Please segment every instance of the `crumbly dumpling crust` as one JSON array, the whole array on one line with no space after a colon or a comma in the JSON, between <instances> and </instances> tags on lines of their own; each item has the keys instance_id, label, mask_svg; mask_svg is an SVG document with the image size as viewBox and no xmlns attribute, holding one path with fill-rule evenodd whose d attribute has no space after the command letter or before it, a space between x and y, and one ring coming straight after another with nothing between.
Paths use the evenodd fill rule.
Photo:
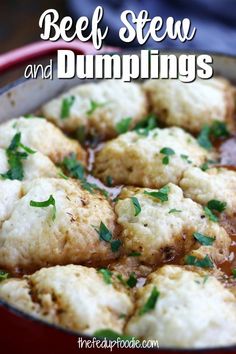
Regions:
<instances>
[{"instance_id":1,"label":"crumbly dumpling crust","mask_svg":"<svg viewBox=\"0 0 236 354\"><path fill-rule=\"evenodd\" d=\"M75 265L68 265L66 266L57 266L49 268L43 268L35 273L22 279L17 279L13 278L0 283L0 297L20 309L35 316L58 325L87 334L92 334L97 330L108 328L121 333L125 323L125 318L131 314L133 307L130 297L126 289L121 285L107 284L104 280L102 274L96 271L96 269Z\"/></svg>"},{"instance_id":2,"label":"crumbly dumpling crust","mask_svg":"<svg viewBox=\"0 0 236 354\"><path fill-rule=\"evenodd\" d=\"M135 132L130 132L122 135L117 138L106 143L97 154L95 160L94 174L99 178L106 183L107 178L111 176L114 184L120 184L140 186L154 188L158 188L170 182L177 183L181 177L185 169L192 164L198 166L204 162L210 154L206 150L199 146L195 138L181 129L176 127L161 129L157 128L152 130L147 137L139 135ZM160 152L164 148L170 148L174 151L173 155L169 156L169 160L168 164L163 163L163 159L166 155Z\"/></svg>"},{"instance_id":3,"label":"crumbly dumpling crust","mask_svg":"<svg viewBox=\"0 0 236 354\"><path fill-rule=\"evenodd\" d=\"M92 194L81 188L77 181L49 178L43 178L30 181L22 182L20 192L18 192L19 184L16 185L16 192L11 197L14 201L14 205L10 205L9 198L1 201L3 212L3 218L0 230L0 267L12 270L22 270L29 271L38 269L43 266L74 263L75 264L101 264L109 261L117 257L118 252L112 252L110 243L100 240L99 236L96 230L102 221L113 234L114 240L116 237L116 219L115 214L107 199L102 195L98 193ZM30 206L30 201L47 201L51 194L55 200L56 210L56 220L52 219L53 207L34 207Z\"/></svg>"},{"instance_id":4,"label":"crumbly dumpling crust","mask_svg":"<svg viewBox=\"0 0 236 354\"><path fill-rule=\"evenodd\" d=\"M183 177L180 182L180 185L183 190L185 195L190 198L203 205L205 205L211 200L218 200L222 202L227 202L225 212L229 215L233 215L236 211L236 171L225 169L227 168L211 168L205 171L198 168L189 168L184 172Z\"/></svg>"},{"instance_id":5,"label":"crumbly dumpling crust","mask_svg":"<svg viewBox=\"0 0 236 354\"><path fill-rule=\"evenodd\" d=\"M42 107L42 112L45 117L53 122L61 128L70 131L76 131L77 128L84 126L86 131L93 135L98 134L100 138L111 138L117 136L116 126L121 120L128 117L132 117L132 122L131 127L145 116L147 112L147 106L146 97L140 85L135 83L125 83L120 80L105 80L98 83L92 83L80 85L74 88L48 103ZM71 98L69 97L75 97L69 111L69 116L63 119L61 115L63 100ZM91 109L92 102L94 102L95 107Z\"/></svg>"},{"instance_id":6,"label":"crumbly dumpling crust","mask_svg":"<svg viewBox=\"0 0 236 354\"><path fill-rule=\"evenodd\" d=\"M234 110L235 108L234 97L235 91L228 81L220 78L213 78L209 80L197 80L191 83L183 83L178 80L149 80L144 83L143 87L148 97L151 110L158 115L159 119L165 124L179 126L194 133L200 132L204 125L209 124L216 120L228 123L232 128Z\"/></svg>"},{"instance_id":7,"label":"crumbly dumpling crust","mask_svg":"<svg viewBox=\"0 0 236 354\"><path fill-rule=\"evenodd\" d=\"M16 133L21 132L21 142L25 145L47 156L55 163L60 163L64 157L74 152L78 158L78 159L85 162L86 154L78 142L65 136L60 130L51 123L41 118L29 118L19 117L21 118L13 119L0 125L0 148L7 149Z\"/></svg>"},{"instance_id":8,"label":"crumbly dumpling crust","mask_svg":"<svg viewBox=\"0 0 236 354\"><path fill-rule=\"evenodd\" d=\"M136 296L136 312L131 318L126 328L126 333L130 335L145 339L154 339L158 340L160 347L197 348L228 346L236 343L236 299L232 292L213 276L199 273L198 269L187 269L183 267L169 265L161 268L148 276L147 284L142 288L138 289ZM139 311L143 307L155 286L160 294L156 303L155 308L140 316Z\"/></svg>"},{"instance_id":9,"label":"crumbly dumpling crust","mask_svg":"<svg viewBox=\"0 0 236 354\"><path fill-rule=\"evenodd\" d=\"M168 201L163 202L149 195L144 192L153 192L156 190L136 188L124 188L115 207L115 211L118 217L117 222L121 225L122 229L121 237L123 241L125 251L128 255L132 252L140 252L139 260L147 264L160 264L164 262L172 260L177 256L183 256L190 253L200 258L207 255L218 263L225 259L228 254L228 250L231 240L225 230L217 223L210 221L205 215L202 206L198 204L190 199L183 196L183 191L177 186L173 184L168 184L169 191L168 196ZM199 244L192 234L197 232L209 237L215 237L214 243L210 246L204 246ZM137 198L141 208L140 212L136 217L134 206L131 197Z\"/></svg>"}]
</instances>

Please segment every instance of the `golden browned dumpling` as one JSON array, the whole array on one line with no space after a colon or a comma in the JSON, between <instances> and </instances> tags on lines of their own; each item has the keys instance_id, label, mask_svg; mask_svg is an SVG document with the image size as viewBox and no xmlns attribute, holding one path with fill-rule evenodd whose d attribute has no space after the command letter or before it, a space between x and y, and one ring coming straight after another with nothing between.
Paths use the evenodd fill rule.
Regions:
<instances>
[{"instance_id":1,"label":"golden browned dumpling","mask_svg":"<svg viewBox=\"0 0 236 354\"><path fill-rule=\"evenodd\" d=\"M18 279L14 278L6 280L0 283L0 298L12 304L21 310L34 316L52 323L80 332L87 334L92 334L97 330L109 328L120 333L122 332L126 319L131 313L133 309L133 305L129 296L128 292L122 284L118 282L114 285L105 281L102 273L97 271L93 268L75 265L69 265L65 266L57 266L49 268L43 268L35 273L22 279Z\"/></svg>"},{"instance_id":2,"label":"golden browned dumpling","mask_svg":"<svg viewBox=\"0 0 236 354\"><path fill-rule=\"evenodd\" d=\"M213 276L205 272L199 271L199 268L187 268L169 265L161 268L148 276L148 280L145 286L137 291L135 307L136 309L135 313L130 319L126 328L126 333L139 338L149 340L158 340L160 347L187 348L200 348L226 346L236 344L236 299L231 289L224 285Z\"/></svg>"},{"instance_id":3,"label":"golden browned dumpling","mask_svg":"<svg viewBox=\"0 0 236 354\"><path fill-rule=\"evenodd\" d=\"M125 188L121 194L115 207L115 211L118 217L117 221L121 225L122 229L121 237L123 242L126 253L136 252L140 253L139 260L149 265L158 264L173 260L177 256L191 255L197 259L203 259L206 257L215 261L218 263L223 261L227 256L229 252L230 238L224 229L219 224L208 219L201 205L183 196L182 190L177 186L171 183L159 190L155 190L142 188ZM214 266L210 260L210 266Z\"/></svg>"},{"instance_id":4,"label":"golden browned dumpling","mask_svg":"<svg viewBox=\"0 0 236 354\"><path fill-rule=\"evenodd\" d=\"M146 115L147 111L147 104L145 95L140 85L135 83L125 83L121 80L106 80L96 83L92 83L80 85L74 88L46 104L42 108L43 115L64 130L72 132L83 126L85 131L93 135L99 135L100 138L109 138L117 136L117 131L116 127L123 119L130 118L130 122L129 127L132 127ZM66 108L69 104L69 108L65 109Z\"/></svg>"},{"instance_id":5,"label":"golden browned dumpling","mask_svg":"<svg viewBox=\"0 0 236 354\"><path fill-rule=\"evenodd\" d=\"M3 218L0 230L0 267L9 269L14 271L19 270L27 271L50 265L75 263L98 264L102 264L118 257L119 243L115 242L116 236L115 224L116 220L114 212L107 199L99 193L91 193L81 188L77 182L71 180L48 178L42 178L27 182L21 182L21 186L15 185L15 191L11 198L14 202L10 204L8 193L6 200L0 200L0 210L2 203ZM9 194L13 193L9 183ZM31 201L36 202L36 205L32 205ZM44 202L42 206L39 202Z\"/></svg>"},{"instance_id":6,"label":"golden browned dumpling","mask_svg":"<svg viewBox=\"0 0 236 354\"><path fill-rule=\"evenodd\" d=\"M209 201L216 200L221 203L225 203L219 211L223 211L227 213L227 215L232 216L236 213L236 171L225 169L227 168L211 168L205 171L198 168L190 168L185 171L183 177L180 182L180 185L183 190L185 195L190 198L203 205L207 205Z\"/></svg>"},{"instance_id":7,"label":"golden browned dumpling","mask_svg":"<svg viewBox=\"0 0 236 354\"><path fill-rule=\"evenodd\" d=\"M231 128L233 125L233 117L235 108L234 97L235 91L234 89L227 80L216 78L208 80L197 80L191 83L184 83L178 80L150 80L146 81L143 87L148 97L151 111L155 112L158 116L160 120L168 126L173 125L181 127L193 133L198 133L206 124L210 125L216 120L223 122L228 123Z\"/></svg>"},{"instance_id":8,"label":"golden browned dumpling","mask_svg":"<svg viewBox=\"0 0 236 354\"><path fill-rule=\"evenodd\" d=\"M106 143L96 155L94 170L95 175L106 183L108 177L111 176L114 184L120 184L140 186L154 188L158 188L170 182L177 183L181 177L185 169L192 165L200 166L206 160L209 154L206 150L199 146L196 140L189 134L179 128L173 127L164 129L154 129L146 136L140 135L135 132L131 132L121 135L117 138Z\"/></svg>"},{"instance_id":9,"label":"golden browned dumpling","mask_svg":"<svg viewBox=\"0 0 236 354\"><path fill-rule=\"evenodd\" d=\"M52 124L41 118L28 118L20 117L22 118L13 119L0 125L0 148L7 149L16 133L21 132L21 142L25 145L49 157L54 163L58 163L62 161L64 157L72 153L76 154L79 160L85 161L86 156L85 152L77 141L68 138L56 127Z\"/></svg>"}]
</instances>

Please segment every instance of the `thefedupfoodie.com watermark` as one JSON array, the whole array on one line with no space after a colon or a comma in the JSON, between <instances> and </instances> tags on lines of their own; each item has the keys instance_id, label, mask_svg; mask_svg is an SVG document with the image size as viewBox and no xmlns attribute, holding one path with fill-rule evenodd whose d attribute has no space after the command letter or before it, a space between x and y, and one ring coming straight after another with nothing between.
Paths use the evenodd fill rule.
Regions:
<instances>
[{"instance_id":1,"label":"thefedupfoodie.com watermark","mask_svg":"<svg viewBox=\"0 0 236 354\"><path fill-rule=\"evenodd\" d=\"M137 338L133 337L129 339L125 339L120 337L118 337L115 339L109 339L105 338L101 339L94 337L91 339L86 339L79 337L78 338L78 345L79 349L90 349L95 348L100 349L108 349L112 351L114 347L120 349L127 348L127 349L131 348L139 349L144 348L148 349L153 348L159 348L159 345L158 340L138 340Z\"/></svg>"}]
</instances>

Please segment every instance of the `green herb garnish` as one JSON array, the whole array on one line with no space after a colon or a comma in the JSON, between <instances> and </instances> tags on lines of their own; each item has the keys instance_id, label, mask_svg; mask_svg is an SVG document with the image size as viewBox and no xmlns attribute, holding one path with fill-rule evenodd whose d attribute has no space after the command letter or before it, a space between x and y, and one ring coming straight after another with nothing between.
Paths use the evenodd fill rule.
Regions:
<instances>
[{"instance_id":1,"label":"green herb garnish","mask_svg":"<svg viewBox=\"0 0 236 354\"><path fill-rule=\"evenodd\" d=\"M121 274L117 274L117 278L122 284L126 286L127 284L125 280Z\"/></svg>"},{"instance_id":2,"label":"green herb garnish","mask_svg":"<svg viewBox=\"0 0 236 354\"><path fill-rule=\"evenodd\" d=\"M132 119L131 117L126 117L128 118L124 118L116 124L116 130L118 134L122 134L126 133L129 129Z\"/></svg>"},{"instance_id":3,"label":"green herb garnish","mask_svg":"<svg viewBox=\"0 0 236 354\"><path fill-rule=\"evenodd\" d=\"M174 213L179 213L183 211L181 210L179 210L174 208L169 210L169 214Z\"/></svg>"},{"instance_id":4,"label":"green herb garnish","mask_svg":"<svg viewBox=\"0 0 236 354\"><path fill-rule=\"evenodd\" d=\"M24 176L23 166L22 161L28 158L29 154L33 154L37 151L35 151L21 143L21 133L19 132L14 135L14 136L9 146L6 150L6 154L8 159L8 163L10 168L7 172L0 175L1 177L5 179L16 180L23 180ZM20 148L24 150L24 152L21 152L17 150Z\"/></svg>"},{"instance_id":5,"label":"green herb garnish","mask_svg":"<svg viewBox=\"0 0 236 354\"><path fill-rule=\"evenodd\" d=\"M211 200L207 203L207 207L211 210L214 211L212 210L216 211L220 212L220 213L224 211L227 205L227 203L226 202L222 202L218 200L213 199Z\"/></svg>"},{"instance_id":6,"label":"green herb garnish","mask_svg":"<svg viewBox=\"0 0 236 354\"><path fill-rule=\"evenodd\" d=\"M211 134L216 138L228 137L230 135L226 125L224 122L216 121L214 121L211 126Z\"/></svg>"},{"instance_id":7,"label":"green herb garnish","mask_svg":"<svg viewBox=\"0 0 236 354\"><path fill-rule=\"evenodd\" d=\"M9 273L6 272L2 270L0 270L0 282L8 278L9 277Z\"/></svg>"},{"instance_id":8,"label":"green herb garnish","mask_svg":"<svg viewBox=\"0 0 236 354\"><path fill-rule=\"evenodd\" d=\"M139 252L133 251L127 256L132 257L136 257L141 256L141 253Z\"/></svg>"},{"instance_id":9,"label":"green herb garnish","mask_svg":"<svg viewBox=\"0 0 236 354\"><path fill-rule=\"evenodd\" d=\"M127 315L126 317L126 314L121 313L119 316L120 319L126 319Z\"/></svg>"},{"instance_id":10,"label":"green herb garnish","mask_svg":"<svg viewBox=\"0 0 236 354\"><path fill-rule=\"evenodd\" d=\"M141 121L137 123L133 130L138 134L144 136L148 136L149 132L155 128L157 127L157 118L154 114L150 114Z\"/></svg>"},{"instance_id":11,"label":"green herb garnish","mask_svg":"<svg viewBox=\"0 0 236 354\"><path fill-rule=\"evenodd\" d=\"M144 194L148 195L154 198L156 198L160 200L162 202L168 201L168 195L170 190L169 186L166 186L160 189L158 190L160 191L147 192L149 191L144 191Z\"/></svg>"},{"instance_id":12,"label":"green herb garnish","mask_svg":"<svg viewBox=\"0 0 236 354\"><path fill-rule=\"evenodd\" d=\"M193 234L194 238L201 244L207 246L211 246L215 240L215 237L212 237L206 236L200 233L196 232L194 233Z\"/></svg>"},{"instance_id":13,"label":"green herb garnish","mask_svg":"<svg viewBox=\"0 0 236 354\"><path fill-rule=\"evenodd\" d=\"M58 175L59 177L64 179L67 180L68 180L68 176L66 176L59 168L58 173Z\"/></svg>"},{"instance_id":14,"label":"green herb garnish","mask_svg":"<svg viewBox=\"0 0 236 354\"><path fill-rule=\"evenodd\" d=\"M86 136L86 130L85 126L81 126L77 128L76 133L76 137L81 144L83 145L85 144Z\"/></svg>"},{"instance_id":15,"label":"green herb garnish","mask_svg":"<svg viewBox=\"0 0 236 354\"><path fill-rule=\"evenodd\" d=\"M170 156L175 154L174 150L168 147L165 147L161 149L160 152L161 154L165 155L162 160L162 162L164 165L168 165L169 163L169 156Z\"/></svg>"},{"instance_id":16,"label":"green herb garnish","mask_svg":"<svg viewBox=\"0 0 236 354\"><path fill-rule=\"evenodd\" d=\"M112 240L112 234L110 231L102 221L100 224L99 230L95 229L99 236L100 240L102 240L106 242L110 243L112 252L117 252L119 249L121 245L121 241L119 240Z\"/></svg>"},{"instance_id":17,"label":"green herb garnish","mask_svg":"<svg viewBox=\"0 0 236 354\"><path fill-rule=\"evenodd\" d=\"M54 197L51 194L47 201L35 201L31 200L30 202L30 206L32 207L36 207L43 208L51 206L53 207L52 210L52 220L54 221L56 217L56 205Z\"/></svg>"},{"instance_id":18,"label":"green herb garnish","mask_svg":"<svg viewBox=\"0 0 236 354\"><path fill-rule=\"evenodd\" d=\"M160 152L161 153L165 155L170 156L175 154L174 150L168 147L165 147L161 149Z\"/></svg>"},{"instance_id":19,"label":"green herb garnish","mask_svg":"<svg viewBox=\"0 0 236 354\"><path fill-rule=\"evenodd\" d=\"M134 207L135 212L134 215L137 216L141 211L141 207L139 202L137 198L136 197L132 197L130 198Z\"/></svg>"},{"instance_id":20,"label":"green herb garnish","mask_svg":"<svg viewBox=\"0 0 236 354\"><path fill-rule=\"evenodd\" d=\"M206 255L203 259L199 259L196 257L192 255L187 255L185 258L185 264L194 266L198 267L207 268L213 268L214 266L214 265L210 258Z\"/></svg>"},{"instance_id":21,"label":"green herb garnish","mask_svg":"<svg viewBox=\"0 0 236 354\"><path fill-rule=\"evenodd\" d=\"M188 162L186 163L190 163L189 164L193 162L190 160L189 161L189 156L184 154L181 154L180 157L184 160Z\"/></svg>"},{"instance_id":22,"label":"green herb garnish","mask_svg":"<svg viewBox=\"0 0 236 354\"><path fill-rule=\"evenodd\" d=\"M121 241L119 240L112 240L111 243L111 248L112 252L117 252L119 249L121 245Z\"/></svg>"},{"instance_id":23,"label":"green herb garnish","mask_svg":"<svg viewBox=\"0 0 236 354\"><path fill-rule=\"evenodd\" d=\"M211 141L211 137L216 138L224 138L229 136L229 132L227 128L225 123L219 121L215 121L209 126L210 125L205 125L201 131L197 139L199 144L199 145L208 150L209 150L213 147Z\"/></svg>"},{"instance_id":24,"label":"green herb garnish","mask_svg":"<svg viewBox=\"0 0 236 354\"><path fill-rule=\"evenodd\" d=\"M84 168L82 164L77 160L76 155L75 153L71 153L70 155L64 158L62 164L65 169L70 176L77 179L83 179L84 177Z\"/></svg>"},{"instance_id":25,"label":"green herb garnish","mask_svg":"<svg viewBox=\"0 0 236 354\"><path fill-rule=\"evenodd\" d=\"M61 106L61 111L60 115L61 119L65 119L69 118L71 108L74 103L75 99L75 96L69 96L71 97L67 97L63 99Z\"/></svg>"},{"instance_id":26,"label":"green herb garnish","mask_svg":"<svg viewBox=\"0 0 236 354\"><path fill-rule=\"evenodd\" d=\"M99 191L108 198L109 194L106 190L105 190L97 186L96 184L88 182L85 177L85 170L83 166L77 159L75 153L73 153L63 159L62 165L65 169L69 176L80 180L82 188L86 190L91 193L95 193L95 190Z\"/></svg>"},{"instance_id":27,"label":"green herb garnish","mask_svg":"<svg viewBox=\"0 0 236 354\"><path fill-rule=\"evenodd\" d=\"M236 278L236 268L232 269L232 272L233 278Z\"/></svg>"},{"instance_id":28,"label":"green herb garnish","mask_svg":"<svg viewBox=\"0 0 236 354\"><path fill-rule=\"evenodd\" d=\"M107 176L106 181L107 186L110 187L112 186L113 182L113 178L111 176Z\"/></svg>"},{"instance_id":29,"label":"green herb garnish","mask_svg":"<svg viewBox=\"0 0 236 354\"><path fill-rule=\"evenodd\" d=\"M160 295L159 291L157 290L156 286L154 286L150 295L146 302L143 306L139 311L139 315L143 315L148 312L154 309L158 298Z\"/></svg>"},{"instance_id":30,"label":"green herb garnish","mask_svg":"<svg viewBox=\"0 0 236 354\"><path fill-rule=\"evenodd\" d=\"M219 219L218 218L209 208L205 206L203 209L204 209L205 214L208 218L209 220L214 222L218 222Z\"/></svg>"},{"instance_id":31,"label":"green herb garnish","mask_svg":"<svg viewBox=\"0 0 236 354\"><path fill-rule=\"evenodd\" d=\"M90 103L90 109L85 113L88 115L92 115L96 109L97 110L99 108L100 108L104 107L107 103L106 102L102 103L97 102L93 100L91 100Z\"/></svg>"},{"instance_id":32,"label":"green herb garnish","mask_svg":"<svg viewBox=\"0 0 236 354\"><path fill-rule=\"evenodd\" d=\"M126 283L127 283L127 285L131 288L135 287L137 283L137 278L135 273L131 273Z\"/></svg>"},{"instance_id":33,"label":"green herb garnish","mask_svg":"<svg viewBox=\"0 0 236 354\"><path fill-rule=\"evenodd\" d=\"M112 272L110 270L103 268L101 269L100 269L97 271L103 275L104 282L107 284L112 284L111 277L112 279Z\"/></svg>"},{"instance_id":34,"label":"green herb garnish","mask_svg":"<svg viewBox=\"0 0 236 354\"><path fill-rule=\"evenodd\" d=\"M93 194L96 191L100 191L104 196L108 198L109 197L109 193L105 190L97 186L96 184L88 182L84 177L82 180L81 178L81 184L82 188Z\"/></svg>"},{"instance_id":35,"label":"green herb garnish","mask_svg":"<svg viewBox=\"0 0 236 354\"><path fill-rule=\"evenodd\" d=\"M209 126L205 126L201 131L197 139L199 145L208 150L212 149L212 144L210 140L210 128Z\"/></svg>"},{"instance_id":36,"label":"green herb garnish","mask_svg":"<svg viewBox=\"0 0 236 354\"><path fill-rule=\"evenodd\" d=\"M209 278L209 275L205 275L203 281L203 285L206 283Z\"/></svg>"}]
</instances>

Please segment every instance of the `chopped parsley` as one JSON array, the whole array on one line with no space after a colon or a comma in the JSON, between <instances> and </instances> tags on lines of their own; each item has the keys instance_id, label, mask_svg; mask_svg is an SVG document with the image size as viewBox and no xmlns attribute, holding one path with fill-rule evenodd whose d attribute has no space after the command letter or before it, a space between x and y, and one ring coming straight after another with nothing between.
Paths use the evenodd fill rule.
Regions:
<instances>
[{"instance_id":1,"label":"chopped parsley","mask_svg":"<svg viewBox=\"0 0 236 354\"><path fill-rule=\"evenodd\" d=\"M132 257L136 257L141 256L141 253L139 252L133 251L127 256Z\"/></svg>"},{"instance_id":2,"label":"chopped parsley","mask_svg":"<svg viewBox=\"0 0 236 354\"><path fill-rule=\"evenodd\" d=\"M161 149L160 152L161 154L165 155L162 160L162 162L164 165L168 165L169 163L169 156L176 154L174 153L176 152L172 149L168 147L165 147Z\"/></svg>"},{"instance_id":3,"label":"chopped parsley","mask_svg":"<svg viewBox=\"0 0 236 354\"><path fill-rule=\"evenodd\" d=\"M74 103L75 99L75 96L69 96L71 97L67 97L63 99L61 106L61 111L60 115L61 119L65 119L69 118L71 108Z\"/></svg>"},{"instance_id":4,"label":"chopped parsley","mask_svg":"<svg viewBox=\"0 0 236 354\"><path fill-rule=\"evenodd\" d=\"M134 212L135 210L134 214L135 216L139 215L139 214L141 211L141 207L139 201L136 197L132 197L130 198L134 207Z\"/></svg>"},{"instance_id":5,"label":"chopped parsley","mask_svg":"<svg viewBox=\"0 0 236 354\"><path fill-rule=\"evenodd\" d=\"M179 210L174 208L169 210L169 214L174 213L179 213L183 211L181 210Z\"/></svg>"},{"instance_id":6,"label":"chopped parsley","mask_svg":"<svg viewBox=\"0 0 236 354\"><path fill-rule=\"evenodd\" d=\"M160 191L147 192L149 191L144 191L144 194L148 195L154 198L158 199L162 202L168 201L168 195L170 190L169 186L166 186L160 189L158 190Z\"/></svg>"},{"instance_id":7,"label":"chopped parsley","mask_svg":"<svg viewBox=\"0 0 236 354\"><path fill-rule=\"evenodd\" d=\"M76 137L81 144L83 145L85 144L86 136L86 131L85 126L81 126L77 128L76 133Z\"/></svg>"},{"instance_id":8,"label":"chopped parsley","mask_svg":"<svg viewBox=\"0 0 236 354\"><path fill-rule=\"evenodd\" d=\"M113 180L111 176L107 176L106 180L106 184L109 186L107 187L111 187L113 183Z\"/></svg>"},{"instance_id":9,"label":"chopped parsley","mask_svg":"<svg viewBox=\"0 0 236 354\"><path fill-rule=\"evenodd\" d=\"M84 168L82 164L77 160L76 155L75 153L71 153L70 155L64 158L62 164L65 169L70 176L77 179L83 179L84 177Z\"/></svg>"},{"instance_id":10,"label":"chopped parsley","mask_svg":"<svg viewBox=\"0 0 236 354\"><path fill-rule=\"evenodd\" d=\"M218 222L219 219L218 218L206 205L203 209L204 209L205 214L208 218L209 220L214 222Z\"/></svg>"},{"instance_id":11,"label":"chopped parsley","mask_svg":"<svg viewBox=\"0 0 236 354\"><path fill-rule=\"evenodd\" d=\"M137 281L138 281L135 273L133 272L132 272L127 280L125 280L121 274L119 274L117 275L117 279L125 286L127 286L131 288L135 287L137 283Z\"/></svg>"},{"instance_id":12,"label":"chopped parsley","mask_svg":"<svg viewBox=\"0 0 236 354\"><path fill-rule=\"evenodd\" d=\"M54 197L51 194L47 201L35 201L31 200L30 202L30 206L32 207L36 207L43 208L51 206L53 207L52 210L52 220L54 221L56 217L56 205Z\"/></svg>"},{"instance_id":13,"label":"chopped parsley","mask_svg":"<svg viewBox=\"0 0 236 354\"><path fill-rule=\"evenodd\" d=\"M19 132L14 135L14 136L9 146L6 150L6 153L10 169L5 173L1 174L0 176L5 179L16 180L23 180L24 176L23 166L22 161L28 158L29 154L33 154L37 151L35 151L21 143L21 133ZM17 149L21 148L25 152L22 152Z\"/></svg>"},{"instance_id":14,"label":"chopped parsley","mask_svg":"<svg viewBox=\"0 0 236 354\"><path fill-rule=\"evenodd\" d=\"M212 149L212 144L210 140L210 127L208 126L204 126L206 127L203 127L197 139L198 142L200 146L208 150Z\"/></svg>"},{"instance_id":15,"label":"chopped parsley","mask_svg":"<svg viewBox=\"0 0 236 354\"><path fill-rule=\"evenodd\" d=\"M209 257L209 256L206 255L203 259L199 259L196 257L192 255L187 255L185 258L185 264L194 266L198 267L207 268L212 268L214 267L213 263Z\"/></svg>"},{"instance_id":16,"label":"chopped parsley","mask_svg":"<svg viewBox=\"0 0 236 354\"><path fill-rule=\"evenodd\" d=\"M203 279L203 285L206 283L209 278L209 275L205 275Z\"/></svg>"},{"instance_id":17,"label":"chopped parsley","mask_svg":"<svg viewBox=\"0 0 236 354\"><path fill-rule=\"evenodd\" d=\"M168 165L169 163L169 156L164 156L162 160L163 165Z\"/></svg>"},{"instance_id":18,"label":"chopped parsley","mask_svg":"<svg viewBox=\"0 0 236 354\"><path fill-rule=\"evenodd\" d=\"M174 150L168 147L165 147L161 149L160 152L161 153L165 155L170 156L175 154Z\"/></svg>"},{"instance_id":19,"label":"chopped parsley","mask_svg":"<svg viewBox=\"0 0 236 354\"><path fill-rule=\"evenodd\" d=\"M236 268L232 269L232 272L233 278L236 278Z\"/></svg>"},{"instance_id":20,"label":"chopped parsley","mask_svg":"<svg viewBox=\"0 0 236 354\"><path fill-rule=\"evenodd\" d=\"M102 274L104 282L107 284L112 284L111 277L112 279L112 272L110 270L103 268L101 269L99 269L98 272Z\"/></svg>"},{"instance_id":21,"label":"chopped parsley","mask_svg":"<svg viewBox=\"0 0 236 354\"><path fill-rule=\"evenodd\" d=\"M27 119L35 118L36 117L32 114L25 114L23 117Z\"/></svg>"},{"instance_id":22,"label":"chopped parsley","mask_svg":"<svg viewBox=\"0 0 236 354\"><path fill-rule=\"evenodd\" d=\"M102 103L96 102L98 101L91 100L90 102L90 106L89 110L87 110L86 114L89 116L93 114L95 110L99 109L97 108L101 108L103 107L107 104L106 102Z\"/></svg>"},{"instance_id":23,"label":"chopped parsley","mask_svg":"<svg viewBox=\"0 0 236 354\"><path fill-rule=\"evenodd\" d=\"M111 232L102 221L100 224L99 230L95 229L99 236L100 240L102 240L106 242L110 243L112 252L117 252L119 249L121 245L121 241L119 240L112 240L112 234Z\"/></svg>"},{"instance_id":24,"label":"chopped parsley","mask_svg":"<svg viewBox=\"0 0 236 354\"><path fill-rule=\"evenodd\" d=\"M120 319L126 319L127 315L126 317L126 314L121 313L119 316Z\"/></svg>"},{"instance_id":25,"label":"chopped parsley","mask_svg":"<svg viewBox=\"0 0 236 354\"><path fill-rule=\"evenodd\" d=\"M126 283L127 283L127 285L131 288L135 287L137 283L137 278L135 273L131 273Z\"/></svg>"},{"instance_id":26,"label":"chopped parsley","mask_svg":"<svg viewBox=\"0 0 236 354\"><path fill-rule=\"evenodd\" d=\"M190 163L189 164L193 162L190 160L189 161L189 156L184 154L181 154L180 157L184 160L188 162L186 163Z\"/></svg>"},{"instance_id":27,"label":"chopped parsley","mask_svg":"<svg viewBox=\"0 0 236 354\"><path fill-rule=\"evenodd\" d=\"M82 180L81 178L81 184L82 188L86 190L92 194L96 191L100 191L104 196L108 198L109 197L109 193L105 190L97 186L96 184L88 182L84 177Z\"/></svg>"},{"instance_id":28,"label":"chopped parsley","mask_svg":"<svg viewBox=\"0 0 236 354\"><path fill-rule=\"evenodd\" d=\"M132 119L131 117L126 117L128 118L124 118L116 124L116 130L118 134L122 134L126 133L129 129Z\"/></svg>"},{"instance_id":29,"label":"chopped parsley","mask_svg":"<svg viewBox=\"0 0 236 354\"><path fill-rule=\"evenodd\" d=\"M215 240L215 237L212 237L206 236L200 233L196 232L194 233L193 234L194 238L201 244L207 246L211 246Z\"/></svg>"},{"instance_id":30,"label":"chopped parsley","mask_svg":"<svg viewBox=\"0 0 236 354\"><path fill-rule=\"evenodd\" d=\"M205 171L210 168L209 165L213 165L219 163L219 161L208 159L210 160L208 160L201 165L200 168L203 170L201 171Z\"/></svg>"},{"instance_id":31,"label":"chopped parsley","mask_svg":"<svg viewBox=\"0 0 236 354\"><path fill-rule=\"evenodd\" d=\"M97 190L107 197L109 196L108 192L103 189L98 187L96 184L90 183L86 180L85 175L85 170L83 165L77 160L76 155L77 154L73 153L63 159L62 165L65 169L69 176L80 180L82 188L86 190L91 193L94 193L95 190Z\"/></svg>"},{"instance_id":32,"label":"chopped parsley","mask_svg":"<svg viewBox=\"0 0 236 354\"><path fill-rule=\"evenodd\" d=\"M154 114L150 114L141 121L137 123L133 130L139 135L144 136L148 136L149 132L153 129L157 127L157 118Z\"/></svg>"},{"instance_id":33,"label":"chopped parsley","mask_svg":"<svg viewBox=\"0 0 236 354\"><path fill-rule=\"evenodd\" d=\"M216 138L228 137L230 135L226 125L224 122L216 121L214 121L211 126L211 134Z\"/></svg>"},{"instance_id":34,"label":"chopped parsley","mask_svg":"<svg viewBox=\"0 0 236 354\"><path fill-rule=\"evenodd\" d=\"M218 218L214 213L215 211L220 213L224 211L226 207L227 203L219 201L220 200L211 199L204 208L205 213L209 220L216 222L218 222L219 219Z\"/></svg>"},{"instance_id":35,"label":"chopped parsley","mask_svg":"<svg viewBox=\"0 0 236 354\"><path fill-rule=\"evenodd\" d=\"M141 307L139 311L139 315L143 315L148 312L154 309L157 301L160 294L156 287L157 286L154 286L150 295L145 304Z\"/></svg>"},{"instance_id":36,"label":"chopped parsley","mask_svg":"<svg viewBox=\"0 0 236 354\"><path fill-rule=\"evenodd\" d=\"M58 175L59 177L64 179L67 180L68 180L68 176L66 176L59 168L58 173Z\"/></svg>"},{"instance_id":37,"label":"chopped parsley","mask_svg":"<svg viewBox=\"0 0 236 354\"><path fill-rule=\"evenodd\" d=\"M127 284L122 275L120 273L119 275L118 273L117 278L122 284L126 286Z\"/></svg>"},{"instance_id":38,"label":"chopped parsley","mask_svg":"<svg viewBox=\"0 0 236 354\"><path fill-rule=\"evenodd\" d=\"M225 138L229 136L229 132L227 128L225 122L215 121L209 126L210 125L205 125L201 131L197 139L199 144L199 145L208 150L210 150L213 146L211 142L211 138Z\"/></svg>"},{"instance_id":39,"label":"chopped parsley","mask_svg":"<svg viewBox=\"0 0 236 354\"><path fill-rule=\"evenodd\" d=\"M2 270L0 270L0 281L2 281L8 278L9 277L9 273L6 272Z\"/></svg>"},{"instance_id":40,"label":"chopped parsley","mask_svg":"<svg viewBox=\"0 0 236 354\"><path fill-rule=\"evenodd\" d=\"M211 210L213 211L214 210L219 212L223 212L225 209L227 204L226 202L222 202L218 200L213 199L211 200L207 203L207 207Z\"/></svg>"}]
</instances>

